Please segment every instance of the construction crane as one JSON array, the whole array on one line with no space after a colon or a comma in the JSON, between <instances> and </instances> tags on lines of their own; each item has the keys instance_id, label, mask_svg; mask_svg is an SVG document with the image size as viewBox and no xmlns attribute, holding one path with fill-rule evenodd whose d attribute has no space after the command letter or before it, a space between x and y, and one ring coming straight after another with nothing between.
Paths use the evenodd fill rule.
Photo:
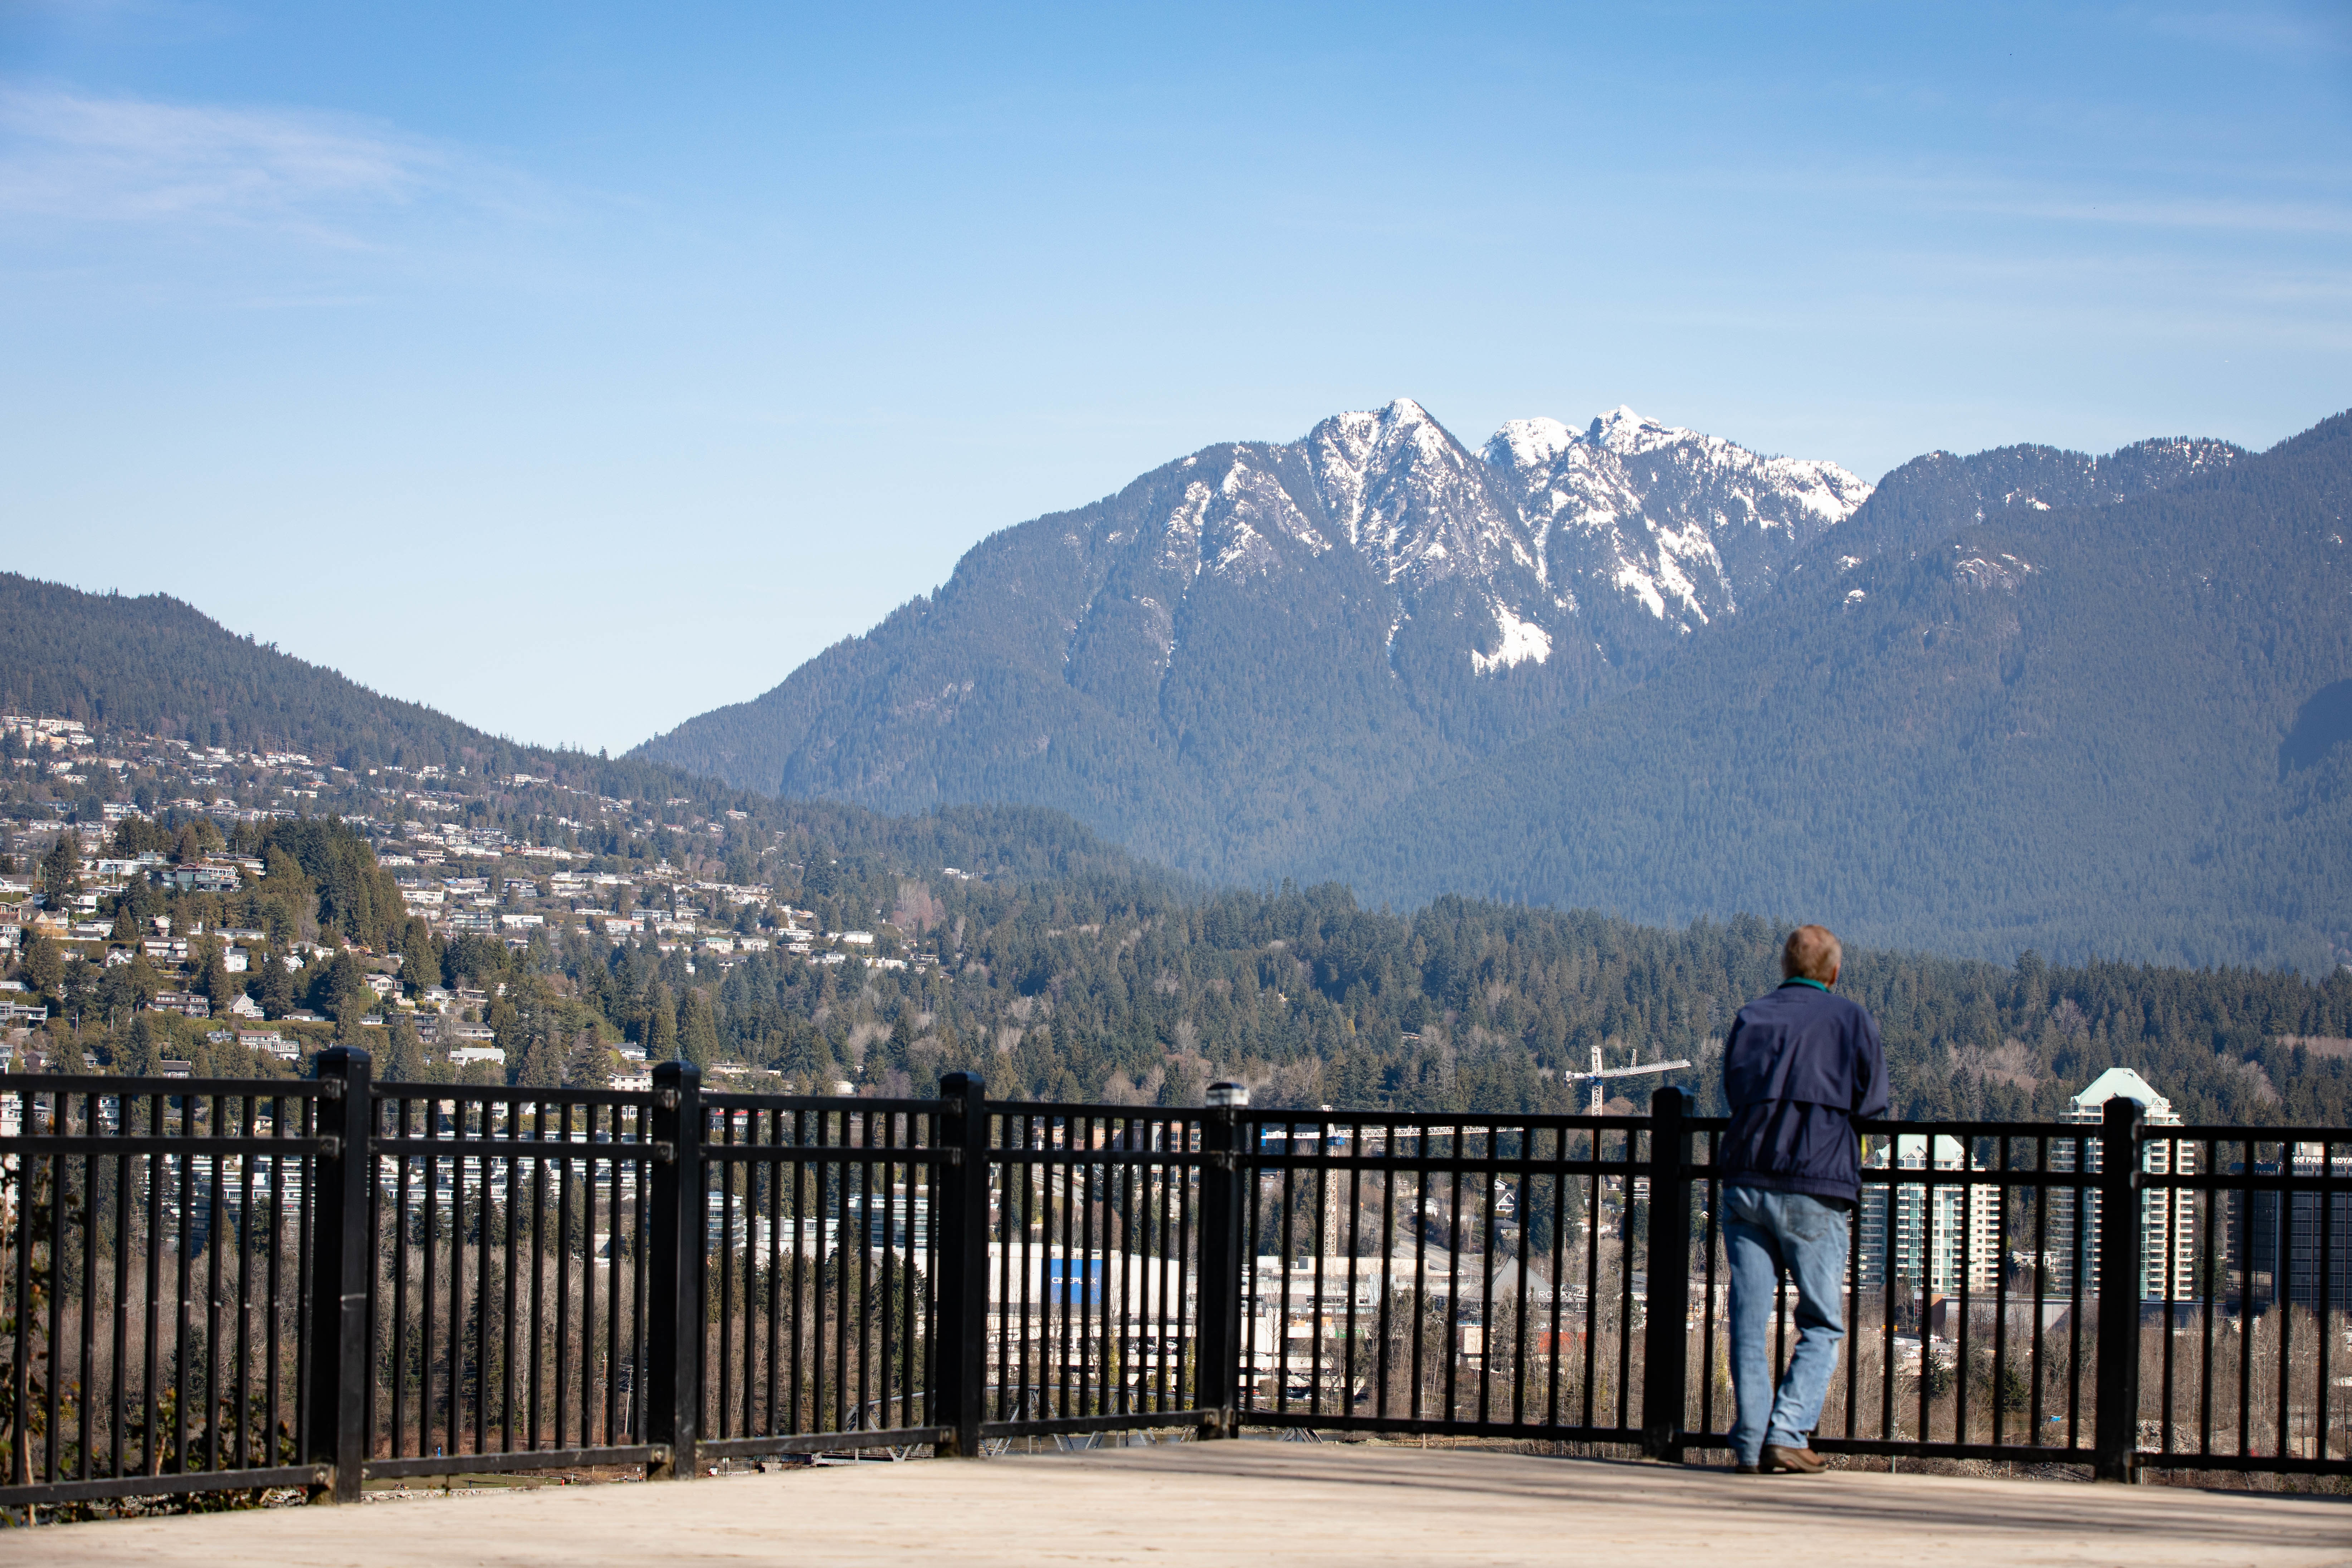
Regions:
<instances>
[{"instance_id":1,"label":"construction crane","mask_svg":"<svg viewBox=\"0 0 2352 1568\"><path fill-rule=\"evenodd\" d=\"M1604 1113L1604 1079L1664 1072L1691 1067L1691 1063L1685 1059L1611 1068L1603 1068L1601 1046L1595 1044L1591 1050L1591 1067L1589 1072L1564 1071L1563 1077L1570 1082L1582 1078L1591 1081L1590 1114L1597 1117Z\"/></svg>"}]
</instances>

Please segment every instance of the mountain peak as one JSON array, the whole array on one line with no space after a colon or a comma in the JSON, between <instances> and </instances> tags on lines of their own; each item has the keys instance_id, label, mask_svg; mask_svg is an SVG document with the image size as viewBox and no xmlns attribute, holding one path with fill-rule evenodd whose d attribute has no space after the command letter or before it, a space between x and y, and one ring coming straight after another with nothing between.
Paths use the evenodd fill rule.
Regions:
<instances>
[{"instance_id":1,"label":"mountain peak","mask_svg":"<svg viewBox=\"0 0 2352 1568\"><path fill-rule=\"evenodd\" d=\"M1693 432L1642 416L1629 406L1622 405L1593 419L1584 437L1591 444L1625 456L1692 437Z\"/></svg>"},{"instance_id":2,"label":"mountain peak","mask_svg":"<svg viewBox=\"0 0 2352 1568\"><path fill-rule=\"evenodd\" d=\"M1580 439L1578 433L1558 419L1538 416L1507 421L1488 439L1483 455L1491 466L1525 471L1546 466Z\"/></svg>"}]
</instances>

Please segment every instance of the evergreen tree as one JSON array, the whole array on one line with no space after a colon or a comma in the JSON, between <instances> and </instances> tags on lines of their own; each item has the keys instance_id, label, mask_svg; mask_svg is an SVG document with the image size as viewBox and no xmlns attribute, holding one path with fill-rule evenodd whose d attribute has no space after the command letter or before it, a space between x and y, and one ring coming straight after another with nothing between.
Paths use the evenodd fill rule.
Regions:
<instances>
[{"instance_id":1,"label":"evergreen tree","mask_svg":"<svg viewBox=\"0 0 2352 1568\"><path fill-rule=\"evenodd\" d=\"M52 908L60 907L65 898L80 892L79 860L77 840L72 833L60 833L42 858L40 871L42 887Z\"/></svg>"},{"instance_id":2,"label":"evergreen tree","mask_svg":"<svg viewBox=\"0 0 2352 1568\"><path fill-rule=\"evenodd\" d=\"M59 997L63 974L63 962L58 944L44 932L34 932L26 942L20 961L24 982L31 992L53 1003Z\"/></svg>"},{"instance_id":3,"label":"evergreen tree","mask_svg":"<svg viewBox=\"0 0 2352 1568\"><path fill-rule=\"evenodd\" d=\"M377 1078L389 1082L426 1082L425 1054L414 1023L407 1014L395 1011L388 1017L385 1042L381 1060L377 1064Z\"/></svg>"},{"instance_id":4,"label":"evergreen tree","mask_svg":"<svg viewBox=\"0 0 2352 1568\"><path fill-rule=\"evenodd\" d=\"M688 988L681 1011L678 1046L680 1057L706 1072L719 1059L720 1047L716 1020L708 993L700 986Z\"/></svg>"},{"instance_id":5,"label":"evergreen tree","mask_svg":"<svg viewBox=\"0 0 2352 1568\"><path fill-rule=\"evenodd\" d=\"M133 1015L114 1064L116 1070L127 1076L154 1076L163 1054L161 1041L151 1014L142 1011Z\"/></svg>"},{"instance_id":6,"label":"evergreen tree","mask_svg":"<svg viewBox=\"0 0 2352 1568\"><path fill-rule=\"evenodd\" d=\"M657 982L653 987L648 1002L649 1015L646 1038L646 1056L649 1062L657 1063L678 1058L678 1033L677 1014L668 987Z\"/></svg>"}]
</instances>

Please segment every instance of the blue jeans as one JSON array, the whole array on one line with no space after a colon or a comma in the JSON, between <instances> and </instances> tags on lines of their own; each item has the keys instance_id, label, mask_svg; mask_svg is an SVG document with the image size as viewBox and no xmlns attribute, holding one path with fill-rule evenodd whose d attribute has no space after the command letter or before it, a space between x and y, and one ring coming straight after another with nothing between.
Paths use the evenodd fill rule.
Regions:
<instances>
[{"instance_id":1,"label":"blue jeans","mask_svg":"<svg viewBox=\"0 0 2352 1568\"><path fill-rule=\"evenodd\" d=\"M1731 1362L1737 1412L1731 1437L1738 1463L1756 1464L1765 1445L1805 1448L1818 1421L1844 1331L1843 1310L1849 1239L1847 1212L1805 1194L1732 1185L1721 1189L1729 1265ZM1776 1394L1771 1375L1777 1287L1783 1274L1793 1277L1799 1297L1793 1316L1800 1335Z\"/></svg>"}]
</instances>

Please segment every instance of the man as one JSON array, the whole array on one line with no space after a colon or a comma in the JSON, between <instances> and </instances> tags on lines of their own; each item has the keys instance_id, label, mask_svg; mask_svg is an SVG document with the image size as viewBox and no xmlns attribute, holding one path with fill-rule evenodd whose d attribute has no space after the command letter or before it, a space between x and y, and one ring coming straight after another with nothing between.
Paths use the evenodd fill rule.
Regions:
<instances>
[{"instance_id":1,"label":"man","mask_svg":"<svg viewBox=\"0 0 2352 1568\"><path fill-rule=\"evenodd\" d=\"M1743 1474L1819 1474L1825 1467L1809 1447L1843 1337L1843 1294L1848 1258L1849 1217L1859 1197L1858 1139L1852 1120L1884 1115L1888 1104L1881 1041L1865 1009L1832 993L1841 974L1842 946L1823 926L1805 925L1789 935L1782 956L1783 984L1741 1009L1725 1043L1724 1075L1731 1118L1719 1149L1725 1230L1729 1256L1731 1355L1737 1413L1732 1435L1737 1468ZM1795 1279L1799 1339L1776 1394L1772 1379L1772 1327L1779 1280L1784 1274Z\"/></svg>"}]
</instances>

